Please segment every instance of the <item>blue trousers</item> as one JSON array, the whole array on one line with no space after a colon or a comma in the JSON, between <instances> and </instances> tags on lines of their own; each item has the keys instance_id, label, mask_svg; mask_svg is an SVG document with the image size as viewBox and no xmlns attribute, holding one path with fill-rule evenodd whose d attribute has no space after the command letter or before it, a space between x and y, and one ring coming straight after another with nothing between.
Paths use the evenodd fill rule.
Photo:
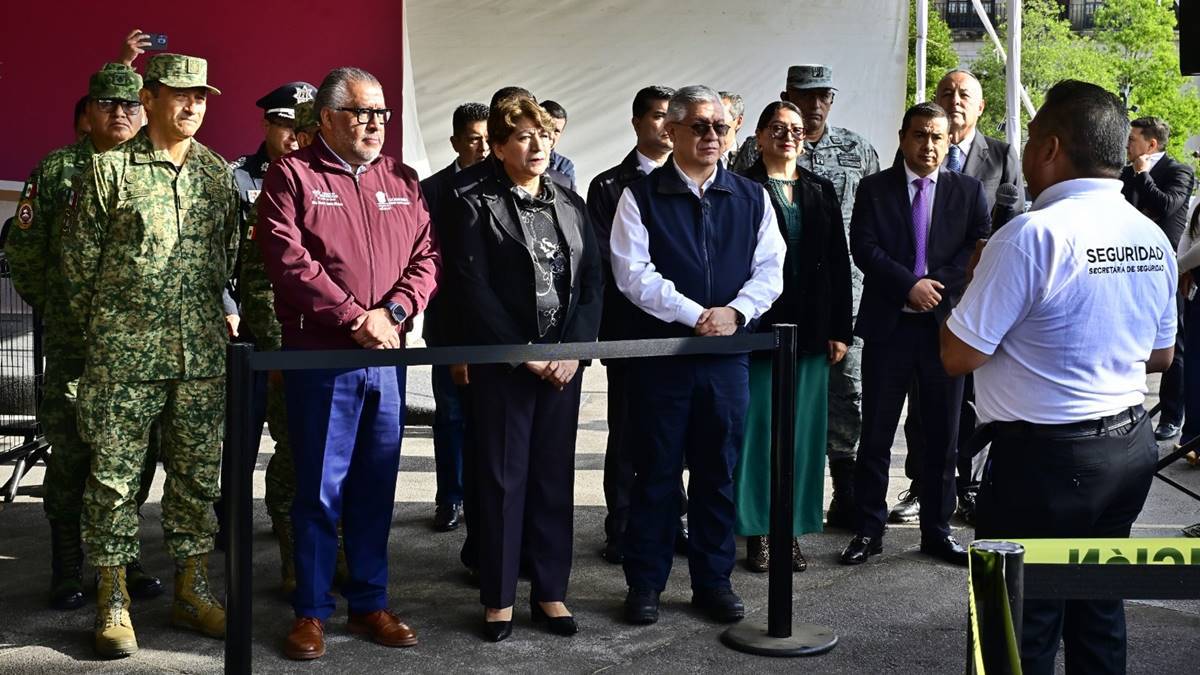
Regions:
<instances>
[{"instance_id":1,"label":"blue trousers","mask_svg":"<svg viewBox=\"0 0 1200 675\"><path fill-rule=\"evenodd\" d=\"M435 414L433 424L433 436L437 491L434 502L441 507L463 503L463 467L464 413L458 387L451 378L449 366L435 364L432 368L432 387L435 404Z\"/></svg>"},{"instance_id":2,"label":"blue trousers","mask_svg":"<svg viewBox=\"0 0 1200 675\"><path fill-rule=\"evenodd\" d=\"M337 553L337 525L342 521L349 580L340 588L352 614L368 613L387 607L387 552L400 452L405 372L402 368L376 367L362 369L298 371L284 373L290 437L293 447L296 476L296 492L292 509L297 587L292 601L296 616L327 620L336 606L331 591Z\"/></svg>"},{"instance_id":3,"label":"blue trousers","mask_svg":"<svg viewBox=\"0 0 1200 675\"><path fill-rule=\"evenodd\" d=\"M689 565L693 590L728 588L736 554L734 534L735 513L732 474L738 458L749 399L749 360L747 355L722 356L643 358L629 371L629 449L634 459L635 476L631 495L629 521L625 533L624 570L628 587L664 591L671 568L674 542L680 511L679 486L685 460L690 472L688 485Z\"/></svg>"}]
</instances>

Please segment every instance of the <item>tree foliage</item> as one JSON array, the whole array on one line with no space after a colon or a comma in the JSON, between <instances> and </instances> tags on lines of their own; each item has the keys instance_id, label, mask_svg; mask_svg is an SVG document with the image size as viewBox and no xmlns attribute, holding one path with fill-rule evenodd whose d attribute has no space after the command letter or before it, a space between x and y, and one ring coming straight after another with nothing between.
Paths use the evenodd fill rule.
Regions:
<instances>
[{"instance_id":1,"label":"tree foliage","mask_svg":"<svg viewBox=\"0 0 1200 675\"><path fill-rule=\"evenodd\" d=\"M959 67L959 57L952 45L952 35L949 27L940 12L930 11L928 15L926 59L926 100L932 100L935 96L935 89L942 76L948 71ZM915 51L917 35L916 14L916 0L909 0L908 64L906 108L915 103L916 77Z\"/></svg>"}]
</instances>

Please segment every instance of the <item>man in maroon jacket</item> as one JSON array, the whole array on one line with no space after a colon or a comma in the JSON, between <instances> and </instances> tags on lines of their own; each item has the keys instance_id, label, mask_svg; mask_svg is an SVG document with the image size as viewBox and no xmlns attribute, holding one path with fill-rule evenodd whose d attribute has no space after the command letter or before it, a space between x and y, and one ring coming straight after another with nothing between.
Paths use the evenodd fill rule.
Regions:
<instances>
[{"instance_id":1,"label":"man in maroon jacket","mask_svg":"<svg viewBox=\"0 0 1200 675\"><path fill-rule=\"evenodd\" d=\"M325 77L313 104L321 126L317 141L280 159L267 171L259 200L259 240L275 295L276 312L282 326L283 349L385 349L402 347L405 320L423 310L435 287L439 258L415 171L380 152L391 115L376 77L357 68L338 68ZM340 589L349 606L349 629L392 648L417 644L414 632L387 609L387 549L399 457L405 380L403 367L289 371L284 379L296 474L296 493L292 510L297 587L292 599L296 617L284 650L289 658L314 659L324 655L323 625L336 607L330 591L337 553L337 524L342 521L349 578Z\"/></svg>"}]
</instances>

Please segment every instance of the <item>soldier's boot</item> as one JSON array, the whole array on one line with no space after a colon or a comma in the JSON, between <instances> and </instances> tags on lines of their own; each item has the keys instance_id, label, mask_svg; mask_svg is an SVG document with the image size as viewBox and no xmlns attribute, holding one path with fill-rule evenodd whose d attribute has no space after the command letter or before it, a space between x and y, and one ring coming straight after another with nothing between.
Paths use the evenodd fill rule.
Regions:
<instances>
[{"instance_id":1,"label":"soldier's boot","mask_svg":"<svg viewBox=\"0 0 1200 675\"><path fill-rule=\"evenodd\" d=\"M197 631L213 638L223 639L225 635L225 609L211 594L207 574L207 555L203 554L177 560L176 565L174 585L174 601L172 609L172 624L178 627Z\"/></svg>"},{"instance_id":2,"label":"soldier's boot","mask_svg":"<svg viewBox=\"0 0 1200 675\"><path fill-rule=\"evenodd\" d=\"M289 518L279 517L272 519L272 526L277 538L280 553L281 589L286 598L290 598L296 588L296 581L294 557L294 542L292 525Z\"/></svg>"},{"instance_id":3,"label":"soldier's boot","mask_svg":"<svg viewBox=\"0 0 1200 675\"><path fill-rule=\"evenodd\" d=\"M124 566L106 566L97 568L97 611L94 629L94 642L96 652L101 656L109 658L121 658L129 656L137 651L138 647L129 612L130 598L126 585L126 572Z\"/></svg>"},{"instance_id":4,"label":"soldier's boot","mask_svg":"<svg viewBox=\"0 0 1200 675\"><path fill-rule=\"evenodd\" d=\"M826 518L826 524L830 527L834 527L846 529L855 529L855 505L854 484L855 462L854 458L840 458L831 461L829 465L833 486L833 494Z\"/></svg>"},{"instance_id":5,"label":"soldier's boot","mask_svg":"<svg viewBox=\"0 0 1200 675\"><path fill-rule=\"evenodd\" d=\"M51 559L52 575L50 593L50 603L53 608L61 610L72 610L80 608L85 602L82 581L83 554L78 520L71 524L51 520Z\"/></svg>"},{"instance_id":6,"label":"soldier's boot","mask_svg":"<svg viewBox=\"0 0 1200 675\"><path fill-rule=\"evenodd\" d=\"M338 528L338 548L333 585L339 588L345 584L349 579L348 563L346 558L344 538L341 524L339 521Z\"/></svg>"},{"instance_id":7,"label":"soldier's boot","mask_svg":"<svg viewBox=\"0 0 1200 675\"><path fill-rule=\"evenodd\" d=\"M131 597L140 600L155 598L162 594L163 586L159 578L146 572L139 561L135 559L126 565L126 581Z\"/></svg>"}]
</instances>

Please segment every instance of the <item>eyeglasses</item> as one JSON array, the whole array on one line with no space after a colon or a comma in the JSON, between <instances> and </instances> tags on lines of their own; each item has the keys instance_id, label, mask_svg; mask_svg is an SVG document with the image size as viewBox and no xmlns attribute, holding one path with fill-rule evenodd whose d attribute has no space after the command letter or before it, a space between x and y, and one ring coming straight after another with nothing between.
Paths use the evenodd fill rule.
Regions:
<instances>
[{"instance_id":1,"label":"eyeglasses","mask_svg":"<svg viewBox=\"0 0 1200 675\"><path fill-rule=\"evenodd\" d=\"M724 137L731 129L730 125L720 122L713 123L698 121L692 124L688 125L681 122L674 123L690 128L695 135L702 138L706 136L710 130L715 131L718 137Z\"/></svg>"},{"instance_id":2,"label":"eyeglasses","mask_svg":"<svg viewBox=\"0 0 1200 675\"><path fill-rule=\"evenodd\" d=\"M802 140L806 135L806 131L804 127L800 126L796 126L788 127L781 124L771 124L767 129L770 137L774 139L783 139L789 136L796 140Z\"/></svg>"},{"instance_id":3,"label":"eyeglasses","mask_svg":"<svg viewBox=\"0 0 1200 675\"><path fill-rule=\"evenodd\" d=\"M104 99L94 99L97 106L103 113L113 113L119 105L127 115L132 115L138 113L141 108L141 103L137 101L132 101L106 98Z\"/></svg>"},{"instance_id":4,"label":"eyeglasses","mask_svg":"<svg viewBox=\"0 0 1200 675\"><path fill-rule=\"evenodd\" d=\"M388 123L392 114L392 109L383 108L379 109L338 107L334 109L343 112L348 112L356 115L356 121L360 124L368 124L373 117L378 124L383 125Z\"/></svg>"}]
</instances>

